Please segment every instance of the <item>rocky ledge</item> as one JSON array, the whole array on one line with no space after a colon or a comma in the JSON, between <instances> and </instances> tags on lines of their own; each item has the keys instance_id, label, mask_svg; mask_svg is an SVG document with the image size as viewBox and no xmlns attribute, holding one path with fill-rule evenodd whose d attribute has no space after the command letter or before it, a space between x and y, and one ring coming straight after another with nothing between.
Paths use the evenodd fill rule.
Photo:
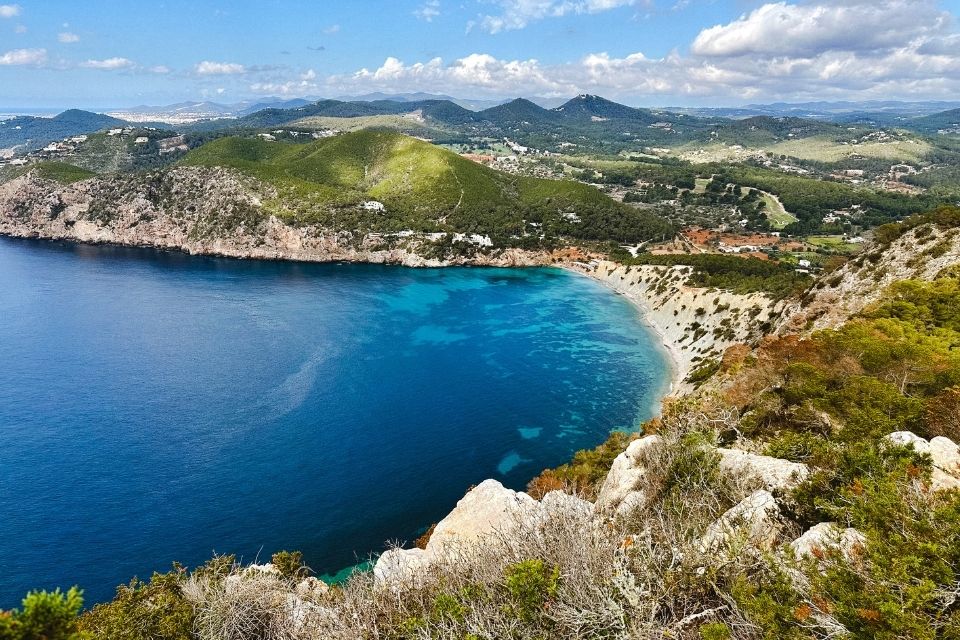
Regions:
<instances>
[{"instance_id":1,"label":"rocky ledge","mask_svg":"<svg viewBox=\"0 0 960 640\"><path fill-rule=\"evenodd\" d=\"M356 262L424 267L463 265L510 267L543 265L551 262L548 254L514 249L491 250L483 248L450 258L431 258L431 239L421 234L357 234L333 231L314 225L293 225L279 218L263 204L277 195L262 184L225 169L177 168L166 172L92 179L69 185L59 185L32 172L0 185L0 235L176 250L196 255L313 262Z\"/></svg>"}]
</instances>

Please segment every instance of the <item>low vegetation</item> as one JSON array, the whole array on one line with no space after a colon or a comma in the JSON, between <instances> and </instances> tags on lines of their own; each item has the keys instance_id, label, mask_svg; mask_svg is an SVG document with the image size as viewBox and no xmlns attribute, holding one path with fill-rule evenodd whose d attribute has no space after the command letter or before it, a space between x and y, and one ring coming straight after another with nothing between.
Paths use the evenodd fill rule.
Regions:
<instances>
[{"instance_id":1,"label":"low vegetation","mask_svg":"<svg viewBox=\"0 0 960 640\"><path fill-rule=\"evenodd\" d=\"M569 464L542 473L528 487L534 497L551 496L552 506L535 519L517 518L509 532L446 548L413 577L386 584L367 571L329 589L304 589L306 571L299 554L277 554L270 572L236 566L232 558L218 558L191 573L181 567L119 588L115 599L77 617L80 593L30 594L20 610L0 616L0 638L175 640L319 639L468 640L573 638L612 639L665 638L719 640L874 638L882 640L960 638L960 489L933 490L934 469L930 455L885 439L890 433L907 430L925 438L960 436L960 273L955 265L929 281L909 280L894 283L880 300L840 326L806 335L771 336L753 348L738 344L701 376L703 385L696 393L667 403L662 416L642 426L660 439L640 453L645 471L634 487L645 498L600 521L583 499L595 499L614 460L637 435L617 433L595 450L579 452ZM737 532L719 547L704 543L722 515L766 484L762 478L725 472L718 447L735 446L807 466L809 472L795 483L771 488L782 508L761 542ZM814 545L809 555L795 554L789 543L814 525L829 522L855 530L856 540L846 548ZM941 210L889 230L890 235L927 224L953 224L954 212ZM704 262L697 277L725 282L734 264ZM776 276L751 263L732 257L760 278Z\"/></svg>"},{"instance_id":2,"label":"low vegetation","mask_svg":"<svg viewBox=\"0 0 960 640\"><path fill-rule=\"evenodd\" d=\"M689 284L693 286L728 290L742 294L761 292L768 294L776 300L803 293L814 280L811 276L797 272L792 265L753 258L718 254L639 254L635 257L622 250L611 252L611 259L623 264L633 265L690 266Z\"/></svg>"},{"instance_id":3,"label":"low vegetation","mask_svg":"<svg viewBox=\"0 0 960 640\"><path fill-rule=\"evenodd\" d=\"M538 246L542 240L564 237L590 241L634 242L674 234L669 224L654 216L617 203L592 187L571 181L554 181L504 174L430 144L392 132L364 130L304 144L285 143L235 137L216 140L190 153L181 163L188 166L232 167L274 186L281 195L271 205L280 217L295 224L316 224L330 228L390 232L409 230L425 232L451 231L489 235L497 246ZM384 211L364 209L363 202L382 202Z\"/></svg>"}]
</instances>

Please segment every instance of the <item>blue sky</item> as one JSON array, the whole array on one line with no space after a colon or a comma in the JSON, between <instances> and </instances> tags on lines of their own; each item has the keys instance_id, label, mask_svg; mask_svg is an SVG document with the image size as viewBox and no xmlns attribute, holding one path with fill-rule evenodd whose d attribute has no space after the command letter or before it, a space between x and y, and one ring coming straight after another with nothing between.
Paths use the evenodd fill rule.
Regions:
<instances>
[{"instance_id":1,"label":"blue sky","mask_svg":"<svg viewBox=\"0 0 960 640\"><path fill-rule=\"evenodd\" d=\"M471 98L500 98L521 95L565 96L583 92L599 93L634 104L731 104L779 100L910 98L960 99L960 39L957 28L960 0L810 0L771 2L734 0L361 0L347 3L282 0L124 2L118 1L0 0L0 107L79 106L101 108L205 99L229 103L260 96L329 96L375 92L427 91Z\"/></svg>"}]
</instances>

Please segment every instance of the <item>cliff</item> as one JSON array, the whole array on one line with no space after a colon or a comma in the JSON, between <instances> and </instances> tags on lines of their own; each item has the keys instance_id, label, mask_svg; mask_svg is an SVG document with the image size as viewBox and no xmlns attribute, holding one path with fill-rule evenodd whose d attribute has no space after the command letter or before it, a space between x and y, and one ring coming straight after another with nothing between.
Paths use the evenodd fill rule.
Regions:
<instances>
[{"instance_id":1,"label":"cliff","mask_svg":"<svg viewBox=\"0 0 960 640\"><path fill-rule=\"evenodd\" d=\"M488 249L464 245L465 250L449 256L437 251L429 236L407 233L392 235L335 231L311 224L298 225L287 223L264 204L277 196L275 190L261 182L229 169L183 167L161 172L100 177L65 185L43 178L36 170L0 185L0 234L17 237L125 245L184 251L190 254L262 259L276 259L318 262L348 261L421 267L459 265L508 266L532 266L550 262L547 254L513 249Z\"/></svg>"},{"instance_id":2,"label":"cliff","mask_svg":"<svg viewBox=\"0 0 960 640\"><path fill-rule=\"evenodd\" d=\"M673 357L676 368L675 383L682 383L704 361L721 357L727 348L736 344L751 344L760 338L780 314L782 304L761 293L746 295L688 285L690 267L678 266L671 267L644 265L640 266L625 266L609 261L602 261L594 267L579 266L579 270L627 297L642 309L645 320L654 328ZM690 389L686 386L674 388L676 392Z\"/></svg>"}]
</instances>

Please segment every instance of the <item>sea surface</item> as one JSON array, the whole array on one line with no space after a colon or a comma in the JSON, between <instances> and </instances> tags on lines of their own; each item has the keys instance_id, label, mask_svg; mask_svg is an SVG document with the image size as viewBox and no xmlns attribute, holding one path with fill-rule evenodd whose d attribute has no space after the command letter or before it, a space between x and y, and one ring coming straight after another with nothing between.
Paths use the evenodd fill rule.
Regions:
<instances>
[{"instance_id":1,"label":"sea surface","mask_svg":"<svg viewBox=\"0 0 960 640\"><path fill-rule=\"evenodd\" d=\"M366 559L391 540L410 541L444 516L471 485L491 476L518 490L543 468L566 462L574 451L600 443L612 430L631 428L654 413L670 377L666 356L634 307L592 280L556 269L456 268L425 270L365 265L322 265L218 259L147 250L73 245L0 238L0 608L15 606L28 589L81 586L88 604L110 599L117 585L170 567L174 560L195 566L217 552L265 562L278 549L302 550L314 571L330 575Z\"/></svg>"}]
</instances>

